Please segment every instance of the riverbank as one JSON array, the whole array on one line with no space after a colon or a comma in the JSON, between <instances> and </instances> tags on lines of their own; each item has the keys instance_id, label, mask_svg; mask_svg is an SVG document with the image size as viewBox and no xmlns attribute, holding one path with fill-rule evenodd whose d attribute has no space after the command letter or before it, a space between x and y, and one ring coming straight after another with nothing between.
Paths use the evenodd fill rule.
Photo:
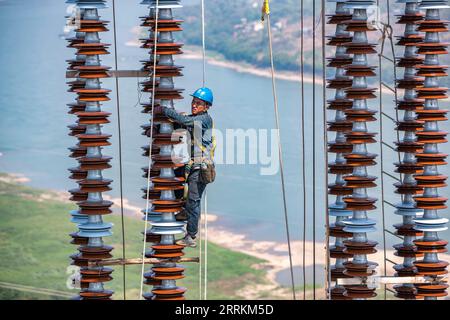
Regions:
<instances>
[{"instance_id":1,"label":"riverbank","mask_svg":"<svg viewBox=\"0 0 450 320\"><path fill-rule=\"evenodd\" d=\"M226 59L218 53L207 51L206 59L208 64L233 70L240 73L245 73L267 78L271 78L272 76L270 68L259 68L247 63L231 61ZM183 50L184 54L177 56L177 59L181 59L200 60L204 58L200 47L190 45L184 47ZM292 71L276 71L275 75L276 79L297 82L301 82L300 71L296 72ZM140 47L140 43L138 39L140 34L140 28L136 27L130 32L134 34L136 39L125 43L126 46L135 47ZM313 76L305 73L304 78L305 83L313 83ZM322 84L322 74L317 74L315 80L316 84Z\"/></svg>"}]
</instances>

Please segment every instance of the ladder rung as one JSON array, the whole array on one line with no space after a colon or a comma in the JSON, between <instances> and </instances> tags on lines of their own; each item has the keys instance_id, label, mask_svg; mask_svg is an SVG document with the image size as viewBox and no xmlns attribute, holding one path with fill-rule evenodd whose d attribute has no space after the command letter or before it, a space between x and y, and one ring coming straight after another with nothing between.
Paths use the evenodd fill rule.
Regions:
<instances>
[{"instance_id":1,"label":"ladder rung","mask_svg":"<svg viewBox=\"0 0 450 320\"><path fill-rule=\"evenodd\" d=\"M380 56L389 61L393 63L395 63L395 59L394 61L393 59L388 57L383 54L380 54Z\"/></svg>"},{"instance_id":2,"label":"ladder rung","mask_svg":"<svg viewBox=\"0 0 450 320\"><path fill-rule=\"evenodd\" d=\"M403 237L400 236L387 229L384 229L384 233L385 232L402 240L403 240Z\"/></svg>"},{"instance_id":3,"label":"ladder rung","mask_svg":"<svg viewBox=\"0 0 450 320\"><path fill-rule=\"evenodd\" d=\"M393 204L385 200L384 199L384 203L385 203L389 205L394 208L395 208L397 207Z\"/></svg>"},{"instance_id":4,"label":"ladder rung","mask_svg":"<svg viewBox=\"0 0 450 320\"><path fill-rule=\"evenodd\" d=\"M397 123L397 120L387 114L383 112L381 112L381 114L391 120L395 123Z\"/></svg>"},{"instance_id":5,"label":"ladder rung","mask_svg":"<svg viewBox=\"0 0 450 320\"><path fill-rule=\"evenodd\" d=\"M399 182L400 182L402 181L398 178L385 171L382 171L382 173L386 175Z\"/></svg>"},{"instance_id":6,"label":"ladder rung","mask_svg":"<svg viewBox=\"0 0 450 320\"><path fill-rule=\"evenodd\" d=\"M396 151L397 151L394 147L382 141L382 144L385 146L389 147L391 150Z\"/></svg>"}]
</instances>

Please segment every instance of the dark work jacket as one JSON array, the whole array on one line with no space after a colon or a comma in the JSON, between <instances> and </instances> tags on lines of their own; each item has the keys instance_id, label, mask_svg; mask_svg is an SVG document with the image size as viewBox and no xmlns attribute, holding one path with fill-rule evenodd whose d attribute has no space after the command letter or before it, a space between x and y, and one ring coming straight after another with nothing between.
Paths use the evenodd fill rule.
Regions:
<instances>
[{"instance_id":1,"label":"dark work jacket","mask_svg":"<svg viewBox=\"0 0 450 320\"><path fill-rule=\"evenodd\" d=\"M192 140L191 143L191 158L195 163L195 167L201 164L201 160L195 161L194 156L198 155L209 158L211 149L215 148L213 140L212 131L214 124L212 119L208 112L204 112L196 115L185 115L179 114L176 110L171 108L163 107L164 114L169 118L175 122L183 126L188 130ZM199 141L195 141L198 139L194 135L194 128L197 128L199 134L201 131L201 145L208 151L202 154Z\"/></svg>"}]
</instances>

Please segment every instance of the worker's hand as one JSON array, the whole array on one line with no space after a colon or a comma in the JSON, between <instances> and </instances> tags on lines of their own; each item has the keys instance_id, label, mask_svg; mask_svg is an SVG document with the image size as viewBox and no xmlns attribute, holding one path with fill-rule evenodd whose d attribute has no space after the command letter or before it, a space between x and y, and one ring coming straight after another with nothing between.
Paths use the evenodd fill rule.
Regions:
<instances>
[{"instance_id":1,"label":"worker's hand","mask_svg":"<svg viewBox=\"0 0 450 320\"><path fill-rule=\"evenodd\" d=\"M160 115L164 113L164 107L160 106L155 106L154 109L153 113L155 114L153 115Z\"/></svg>"}]
</instances>

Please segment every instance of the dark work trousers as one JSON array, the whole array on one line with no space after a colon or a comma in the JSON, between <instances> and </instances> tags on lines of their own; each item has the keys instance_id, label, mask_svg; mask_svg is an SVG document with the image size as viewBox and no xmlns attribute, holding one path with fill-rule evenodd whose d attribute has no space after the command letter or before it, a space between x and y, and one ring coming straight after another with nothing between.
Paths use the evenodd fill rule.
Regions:
<instances>
[{"instance_id":1,"label":"dark work trousers","mask_svg":"<svg viewBox=\"0 0 450 320\"><path fill-rule=\"evenodd\" d=\"M202 195L207 185L201 181L200 173L200 169L196 169L191 172L188 178L188 197L185 208L187 213L188 220L187 225L187 232L191 237L195 238L198 232L198 228L199 220L201 213L201 203Z\"/></svg>"}]
</instances>

